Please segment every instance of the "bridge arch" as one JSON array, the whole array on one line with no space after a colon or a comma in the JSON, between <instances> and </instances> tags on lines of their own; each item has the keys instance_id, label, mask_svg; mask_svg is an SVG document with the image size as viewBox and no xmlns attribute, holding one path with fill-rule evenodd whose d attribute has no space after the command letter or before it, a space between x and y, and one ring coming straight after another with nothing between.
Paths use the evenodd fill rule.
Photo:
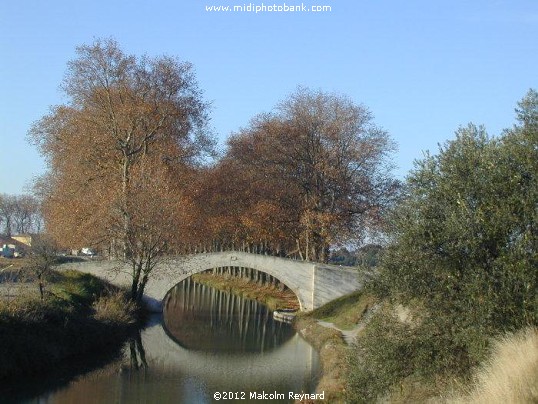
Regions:
<instances>
[{"instance_id":1,"label":"bridge arch","mask_svg":"<svg viewBox=\"0 0 538 404\"><path fill-rule=\"evenodd\" d=\"M336 266L288 259L272 256L233 251L224 252L196 254L168 259L157 266L145 289L144 297L150 308L155 311L162 311L163 300L170 289L193 274L217 267L236 266L255 269L266 273L278 279L294 292L298 299L302 311L310 311L332 300L362 288L357 271ZM128 265L115 261L89 261L81 263L62 264L62 267L92 274L103 278L112 283L122 286L129 286L131 281L130 272Z\"/></svg>"},{"instance_id":2,"label":"bridge arch","mask_svg":"<svg viewBox=\"0 0 538 404\"><path fill-rule=\"evenodd\" d=\"M228 252L208 253L191 255L167 262L168 273L175 274L166 286L160 286L155 282L149 287L153 290L159 289L159 293L155 296L157 301L162 302L167 292L175 285L193 274L217 267L235 266L251 268L264 272L278 279L294 292L298 299L302 311L310 311L334 299L362 288L357 271L336 266L288 259L272 256L233 251ZM181 267L181 273L177 270Z\"/></svg>"},{"instance_id":3,"label":"bridge arch","mask_svg":"<svg viewBox=\"0 0 538 404\"><path fill-rule=\"evenodd\" d=\"M176 273L176 276L172 277L168 288L162 296L159 295L161 302L170 290L177 284L191 276L214 268L223 267L238 267L251 268L265 273L274 277L287 286L297 297L301 310L311 310L312 302L312 286L310 281L312 278L313 264L300 261L289 260L271 256L262 255L240 252L221 252L217 253L206 253L193 255L172 260L166 263L168 273ZM181 274L176 270L181 267Z\"/></svg>"}]
</instances>

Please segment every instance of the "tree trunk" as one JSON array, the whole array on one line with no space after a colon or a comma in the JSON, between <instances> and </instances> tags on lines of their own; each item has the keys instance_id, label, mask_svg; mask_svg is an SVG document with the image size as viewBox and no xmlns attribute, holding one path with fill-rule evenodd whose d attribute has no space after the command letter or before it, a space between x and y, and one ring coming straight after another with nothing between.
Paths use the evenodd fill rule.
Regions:
<instances>
[{"instance_id":1,"label":"tree trunk","mask_svg":"<svg viewBox=\"0 0 538 404\"><path fill-rule=\"evenodd\" d=\"M141 304L143 299L145 287L148 281L148 274L145 274L142 278L142 280L138 288L137 296L136 301Z\"/></svg>"},{"instance_id":2,"label":"tree trunk","mask_svg":"<svg viewBox=\"0 0 538 404\"><path fill-rule=\"evenodd\" d=\"M139 287L139 283L141 271L141 268L142 264L137 263L133 263L133 278L131 288L131 299L135 301L137 300L138 291Z\"/></svg>"},{"instance_id":3,"label":"tree trunk","mask_svg":"<svg viewBox=\"0 0 538 404\"><path fill-rule=\"evenodd\" d=\"M41 275L38 277L39 281L39 284L40 298L42 302L44 299L44 283L43 283Z\"/></svg>"},{"instance_id":4,"label":"tree trunk","mask_svg":"<svg viewBox=\"0 0 538 404\"><path fill-rule=\"evenodd\" d=\"M122 202L123 228L123 259L126 260L130 258L129 244L130 222L130 218L128 204L128 200L130 168L130 163L128 155L126 150L123 150L122 178Z\"/></svg>"}]
</instances>

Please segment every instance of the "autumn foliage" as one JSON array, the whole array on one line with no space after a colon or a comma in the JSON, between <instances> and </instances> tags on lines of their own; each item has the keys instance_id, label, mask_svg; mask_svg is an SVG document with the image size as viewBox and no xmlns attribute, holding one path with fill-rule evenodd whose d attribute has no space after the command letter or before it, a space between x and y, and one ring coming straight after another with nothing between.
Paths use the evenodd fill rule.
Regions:
<instances>
[{"instance_id":1,"label":"autumn foliage","mask_svg":"<svg viewBox=\"0 0 538 404\"><path fill-rule=\"evenodd\" d=\"M197 185L189 194L192 198L192 206L196 211L197 225L192 234L196 234L201 250L237 248L245 250L294 257L307 260L327 261L330 246L361 240L368 231L381 226L383 212L397 194L399 185L390 175L391 166L388 157L394 146L386 133L373 124L371 115L365 107L357 106L345 97L301 88L278 106L275 113L256 116L248 126L229 138L226 153L216 165L199 172Z\"/></svg>"},{"instance_id":2,"label":"autumn foliage","mask_svg":"<svg viewBox=\"0 0 538 404\"><path fill-rule=\"evenodd\" d=\"M276 107L274 112L255 117L248 126L229 137L226 151L219 160L214 160L214 143L208 131L208 106L198 88L191 65L169 57L150 58L126 55L112 39L77 48L77 58L69 63L63 86L68 102L55 108L33 126L30 135L48 160L49 172L39 183L47 231L59 245L71 248L90 246L130 261L133 267L133 295L140 295L154 265L163 254L237 249L326 261L330 246L360 240L368 229L379 227L383 212L397 193L398 183L391 178L389 158L394 146L386 132L376 126L369 111L343 96L300 88Z\"/></svg>"},{"instance_id":3,"label":"autumn foliage","mask_svg":"<svg viewBox=\"0 0 538 404\"><path fill-rule=\"evenodd\" d=\"M78 57L69 63L63 89L69 100L68 104L55 107L32 128L31 135L48 159L50 170L46 181L41 181L47 230L61 245L73 247L85 245L97 246L132 263L133 271L133 296L141 296L149 274L155 265L157 258L168 251L178 214L177 203L181 198L178 187L183 179L182 173L195 166L204 155L211 152L212 142L205 132L207 106L202 100L190 65L168 57L151 59L146 57L138 58L124 54L114 41L108 40L77 48Z\"/></svg>"}]
</instances>

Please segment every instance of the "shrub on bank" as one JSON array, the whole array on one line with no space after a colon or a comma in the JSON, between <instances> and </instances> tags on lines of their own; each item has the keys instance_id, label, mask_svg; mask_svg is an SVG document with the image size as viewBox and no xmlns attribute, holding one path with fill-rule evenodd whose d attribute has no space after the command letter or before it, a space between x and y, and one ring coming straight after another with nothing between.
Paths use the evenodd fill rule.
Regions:
<instances>
[{"instance_id":1,"label":"shrub on bank","mask_svg":"<svg viewBox=\"0 0 538 404\"><path fill-rule=\"evenodd\" d=\"M490 137L483 128L470 125L457 131L456 138L443 146L437 156L427 155L408 176L404 196L394 210L390 223L390 244L385 250L375 287L379 297L412 308L420 320L413 324L397 319L390 310L380 312L368 326L353 358L348 387L365 402L381 398L400 389L411 380L426 384L438 382L444 383L457 376L464 383L473 369L489 355L491 339L503 334L538 325L537 229L538 165L538 93L531 90L518 106L518 124L495 139Z\"/></svg>"},{"instance_id":2,"label":"shrub on bank","mask_svg":"<svg viewBox=\"0 0 538 404\"><path fill-rule=\"evenodd\" d=\"M108 295L99 297L93 304L94 313L93 316L96 320L106 324L113 324L120 325L133 324L136 320L136 316L138 308L134 301L128 298L124 293L118 292Z\"/></svg>"},{"instance_id":3,"label":"shrub on bank","mask_svg":"<svg viewBox=\"0 0 538 404\"><path fill-rule=\"evenodd\" d=\"M440 322L424 312L424 308L417 305L404 308L400 305L395 305L385 301L380 309L375 312L364 329L359 335L356 344L349 352L348 359L350 370L347 379L346 391L349 402L366 403L374 402L395 391L397 396L403 394L406 388L415 390L412 397L407 398L412 401L421 402L430 396L438 394L443 380L452 380L466 374L470 367L471 355L465 342L452 340L444 327L439 326ZM482 336L475 336L479 341L483 341Z\"/></svg>"},{"instance_id":4,"label":"shrub on bank","mask_svg":"<svg viewBox=\"0 0 538 404\"><path fill-rule=\"evenodd\" d=\"M18 376L36 374L61 366L63 361L97 350L101 351L115 348L124 339L133 323L137 321L136 308L126 301L123 293L91 275L72 273L58 273L58 282L51 286L52 292L42 301L37 295L20 297L10 301L0 300L0 333L1 337L0 352L0 380L12 379Z\"/></svg>"},{"instance_id":5,"label":"shrub on bank","mask_svg":"<svg viewBox=\"0 0 538 404\"><path fill-rule=\"evenodd\" d=\"M406 338L409 334L409 327L400 323L382 308L373 317L368 326L360 336L359 343L349 356L350 373L348 378L346 392L349 400L355 400L359 403L366 403L374 401L378 396L382 394L392 385L394 381L405 377L411 373L413 369L412 361L410 361L411 345L407 343Z\"/></svg>"}]
</instances>

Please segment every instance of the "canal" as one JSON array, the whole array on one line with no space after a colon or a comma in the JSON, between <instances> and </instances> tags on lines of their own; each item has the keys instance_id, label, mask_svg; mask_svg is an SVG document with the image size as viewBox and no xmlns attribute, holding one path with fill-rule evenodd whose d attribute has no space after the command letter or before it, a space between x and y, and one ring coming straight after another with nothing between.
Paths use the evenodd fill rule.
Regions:
<instances>
[{"instance_id":1,"label":"canal","mask_svg":"<svg viewBox=\"0 0 538 404\"><path fill-rule=\"evenodd\" d=\"M252 394L265 394L266 398L278 393L278 400L265 399L265 403L281 403L290 402L289 393L314 393L320 369L318 354L304 339L297 334L291 325L274 320L271 311L258 301L248 299L195 282L189 278L174 287L165 298L163 315L152 317L146 327L125 344L120 357L69 382L63 386L40 394L24 402L37 403L215 403L219 393L223 402L260 402L250 398ZM240 400L223 400L230 396Z\"/></svg>"}]
</instances>

